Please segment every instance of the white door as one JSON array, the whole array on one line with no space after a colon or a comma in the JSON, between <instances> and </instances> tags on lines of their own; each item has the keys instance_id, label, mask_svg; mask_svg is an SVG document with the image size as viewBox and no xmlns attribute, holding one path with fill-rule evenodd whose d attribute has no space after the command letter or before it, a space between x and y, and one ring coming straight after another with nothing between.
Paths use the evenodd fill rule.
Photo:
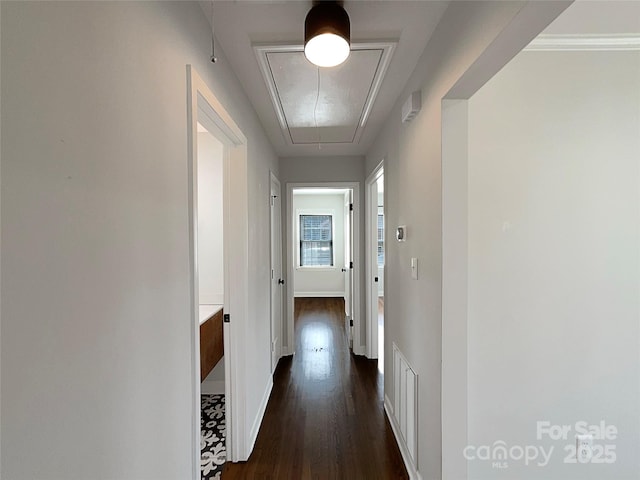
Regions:
<instances>
[{"instance_id":1,"label":"white door","mask_svg":"<svg viewBox=\"0 0 640 480\"><path fill-rule=\"evenodd\" d=\"M275 176L271 173L270 206L271 255L271 371L274 372L280 357L282 330L282 312L283 290L284 281L282 270L281 203L281 197L280 184Z\"/></svg>"},{"instance_id":2,"label":"white door","mask_svg":"<svg viewBox=\"0 0 640 480\"><path fill-rule=\"evenodd\" d=\"M367 302L367 319L369 334L368 340L369 344L369 358L378 358L381 368L383 365L384 315L384 258L385 254L384 235L384 177L382 168L380 168L367 186L368 190L367 206L367 234L368 254L367 279L368 285Z\"/></svg>"},{"instance_id":3,"label":"white door","mask_svg":"<svg viewBox=\"0 0 640 480\"><path fill-rule=\"evenodd\" d=\"M367 233L367 237L369 245L369 255L368 262L370 263L369 274L367 281L369 291L367 296L369 303L368 308L368 312L371 318L368 319L370 335L369 340L370 358L378 358L378 327L379 305L378 292L380 279L378 261L378 211L379 205L378 196L378 182L375 180L368 185L369 191L368 203L369 207L368 212L369 218L367 223L369 226Z\"/></svg>"},{"instance_id":4,"label":"white door","mask_svg":"<svg viewBox=\"0 0 640 480\"><path fill-rule=\"evenodd\" d=\"M353 191L349 190L345 195L344 212L344 219L345 223L344 228L345 235L344 236L345 245L344 266L342 270L345 276L345 292L344 296L345 302L345 327L350 349L353 345L353 258L352 254L353 250Z\"/></svg>"}]
</instances>

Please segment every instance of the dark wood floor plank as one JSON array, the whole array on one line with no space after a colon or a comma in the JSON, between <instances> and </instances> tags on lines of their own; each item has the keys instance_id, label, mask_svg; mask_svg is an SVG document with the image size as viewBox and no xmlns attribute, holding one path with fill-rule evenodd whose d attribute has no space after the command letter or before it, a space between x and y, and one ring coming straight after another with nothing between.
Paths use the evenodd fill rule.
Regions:
<instances>
[{"instance_id":1,"label":"dark wood floor plank","mask_svg":"<svg viewBox=\"0 0 640 480\"><path fill-rule=\"evenodd\" d=\"M342 479L408 479L407 473L391 429L382 407L382 381L377 368L377 361L353 355L349 352L344 327L344 304L342 299L326 298L305 298L296 300L294 308L296 352L294 356L281 359L274 375L274 386L253 453L247 462L226 465L222 476L224 480L244 479L251 480L307 479L311 480Z\"/></svg>"}]
</instances>

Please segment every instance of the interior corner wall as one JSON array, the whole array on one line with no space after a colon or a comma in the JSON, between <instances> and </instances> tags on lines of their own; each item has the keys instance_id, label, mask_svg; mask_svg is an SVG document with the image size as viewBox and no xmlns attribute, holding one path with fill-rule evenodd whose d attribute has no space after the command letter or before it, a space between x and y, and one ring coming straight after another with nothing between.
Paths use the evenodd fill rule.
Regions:
<instances>
[{"instance_id":1,"label":"interior corner wall","mask_svg":"<svg viewBox=\"0 0 640 480\"><path fill-rule=\"evenodd\" d=\"M640 476L640 171L640 51L522 52L469 100L468 236L468 366L469 444L477 446L506 442L506 446L530 445L553 452L544 468L541 452L530 464L507 457L508 469L496 470L490 461L469 461L469 478L480 479L504 478L561 480L632 479ZM580 464L572 453L579 422L599 426L603 422L618 429L616 436L604 439L595 438L594 463ZM566 436L558 439L538 429L538 421L567 427Z\"/></svg>"},{"instance_id":2,"label":"interior corner wall","mask_svg":"<svg viewBox=\"0 0 640 480\"><path fill-rule=\"evenodd\" d=\"M280 180L283 186L289 183L320 183L343 182L357 182L360 186L359 205L364 209L365 190L364 185L365 179L364 170L365 158L361 156L337 157L325 157L314 156L310 157L280 157ZM290 232L290 219L287 219L286 200L282 204L282 219L283 239L289 238ZM288 272L290 257L286 251L287 242L283 241L283 271ZM356 260L364 267L365 258L364 237L363 232L360 237L360 258ZM361 290L360 312L362 316L366 310L366 301L363 288ZM360 339L366 339L366 323L363 316L360 322L361 330ZM365 268L360 269L360 285L365 285ZM360 233L364 231L365 215L360 215ZM283 318L288 319L288 302L284 302ZM292 353L295 346L284 345ZM285 322L282 331L287 331ZM282 190L286 191L286 187Z\"/></svg>"},{"instance_id":3,"label":"interior corner wall","mask_svg":"<svg viewBox=\"0 0 640 480\"><path fill-rule=\"evenodd\" d=\"M374 144L366 155L365 174L370 174L381 160L385 160L386 262L385 311L385 358L392 358L392 343L396 343L418 376L418 461L415 467L422 478L441 478L442 447L441 428L442 308L442 194L441 159L441 101L457 82L491 46L528 4L524 2L456 2L450 4L430 40L413 73ZM417 89L422 92L422 109L411 123L401 123L401 107L408 96ZM388 392L393 392L394 378L390 363L386 361L384 378L387 401L392 401ZM398 225L407 225L407 240L401 243L396 241L393 234ZM419 260L418 280L411 280L411 257ZM524 46L530 38L511 38L512 45ZM553 2L540 2L540 9L555 9ZM495 52L495 60L506 53ZM543 22L535 34L547 25Z\"/></svg>"},{"instance_id":4,"label":"interior corner wall","mask_svg":"<svg viewBox=\"0 0 640 480\"><path fill-rule=\"evenodd\" d=\"M193 65L248 138L249 244L249 314L245 344L247 360L246 406L247 429L252 426L270 379L269 310L269 171L279 172L279 162L251 106L221 50L216 65L210 63L210 27L197 2L1 2L1 87L2 159L1 172L1 389L2 478L101 479L186 479L199 469L192 447L193 425L191 351L187 145L187 64Z\"/></svg>"},{"instance_id":5,"label":"interior corner wall","mask_svg":"<svg viewBox=\"0 0 640 480\"><path fill-rule=\"evenodd\" d=\"M442 239L442 378L441 382L442 414L442 480L466 480L468 476L467 463L462 455L468 443L467 363L468 310L467 305L468 247L467 221L468 217L468 100L443 100L442 105Z\"/></svg>"}]
</instances>

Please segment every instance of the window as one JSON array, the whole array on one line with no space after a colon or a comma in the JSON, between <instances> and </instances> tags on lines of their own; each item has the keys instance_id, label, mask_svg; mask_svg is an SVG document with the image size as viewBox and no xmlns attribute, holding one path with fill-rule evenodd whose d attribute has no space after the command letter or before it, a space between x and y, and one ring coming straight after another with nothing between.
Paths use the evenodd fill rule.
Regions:
<instances>
[{"instance_id":1,"label":"window","mask_svg":"<svg viewBox=\"0 0 640 480\"><path fill-rule=\"evenodd\" d=\"M299 215L300 229L300 253L299 258L301 267L331 267L334 265L333 254L333 234L332 215L305 215Z\"/></svg>"},{"instance_id":2,"label":"window","mask_svg":"<svg viewBox=\"0 0 640 480\"><path fill-rule=\"evenodd\" d=\"M378 266L383 267L385 262L384 255L384 214L378 214L377 225L377 250Z\"/></svg>"}]
</instances>

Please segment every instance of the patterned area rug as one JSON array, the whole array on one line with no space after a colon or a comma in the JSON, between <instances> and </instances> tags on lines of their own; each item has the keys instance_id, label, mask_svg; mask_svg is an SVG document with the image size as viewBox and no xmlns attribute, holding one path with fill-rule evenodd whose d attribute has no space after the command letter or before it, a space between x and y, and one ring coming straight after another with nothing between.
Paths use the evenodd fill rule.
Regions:
<instances>
[{"instance_id":1,"label":"patterned area rug","mask_svg":"<svg viewBox=\"0 0 640 480\"><path fill-rule=\"evenodd\" d=\"M201 395L201 478L204 480L219 480L221 475L226 458L225 437L226 433L225 420L225 395L208 395Z\"/></svg>"}]
</instances>

